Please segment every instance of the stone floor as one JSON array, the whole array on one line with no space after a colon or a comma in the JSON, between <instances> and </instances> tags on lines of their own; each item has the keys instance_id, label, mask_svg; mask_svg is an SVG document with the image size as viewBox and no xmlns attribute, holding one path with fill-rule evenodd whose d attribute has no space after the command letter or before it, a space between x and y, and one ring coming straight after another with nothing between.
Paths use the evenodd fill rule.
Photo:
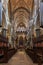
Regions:
<instances>
[{"instance_id":1,"label":"stone floor","mask_svg":"<svg viewBox=\"0 0 43 65\"><path fill-rule=\"evenodd\" d=\"M30 57L26 55L25 51L18 51L9 61L7 64L0 64L1 65L37 65L39 64L34 64L30 58Z\"/></svg>"}]
</instances>

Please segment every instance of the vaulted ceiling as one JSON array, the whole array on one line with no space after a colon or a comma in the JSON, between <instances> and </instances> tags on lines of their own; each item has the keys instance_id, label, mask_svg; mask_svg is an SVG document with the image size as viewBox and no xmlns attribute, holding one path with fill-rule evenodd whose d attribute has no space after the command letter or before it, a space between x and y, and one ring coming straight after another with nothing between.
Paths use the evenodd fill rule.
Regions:
<instances>
[{"instance_id":1,"label":"vaulted ceiling","mask_svg":"<svg viewBox=\"0 0 43 65\"><path fill-rule=\"evenodd\" d=\"M35 0L9 0L8 4L8 8L10 21L11 23L13 19L13 23L16 25L14 25L15 29L19 27L19 26L22 27L24 25L25 28L26 26L27 28L30 17L30 14L32 16L33 9L34 1ZM22 23L21 24L21 22L22 22Z\"/></svg>"},{"instance_id":2,"label":"vaulted ceiling","mask_svg":"<svg viewBox=\"0 0 43 65\"><path fill-rule=\"evenodd\" d=\"M38 12L37 13L39 6L40 8L40 1L42 0L2 0L3 7L4 17L3 15L3 20L4 22L4 18L5 16L5 21L6 23L5 24L3 23L3 27L5 25L5 29L6 28L10 29L8 27L9 24L11 28L15 30L13 31L18 30L22 29L20 30L24 29L22 30L26 29L27 31L27 28L29 32L34 21L34 27L37 28L36 24ZM32 17L32 18L31 19L31 17ZM38 26L39 26L39 25L38 24ZM30 26L30 27L29 28L29 26Z\"/></svg>"},{"instance_id":3,"label":"vaulted ceiling","mask_svg":"<svg viewBox=\"0 0 43 65\"><path fill-rule=\"evenodd\" d=\"M33 6L34 0L9 0L9 10L11 6L11 10L14 11L14 8L19 7L17 6L22 7L20 6L26 7L31 10L32 10Z\"/></svg>"}]
</instances>

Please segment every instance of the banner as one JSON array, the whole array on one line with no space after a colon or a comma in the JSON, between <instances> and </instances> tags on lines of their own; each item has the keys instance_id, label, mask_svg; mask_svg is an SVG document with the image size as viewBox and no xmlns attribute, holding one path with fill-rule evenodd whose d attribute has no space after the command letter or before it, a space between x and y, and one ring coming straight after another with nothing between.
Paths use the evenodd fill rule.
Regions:
<instances>
[{"instance_id":1,"label":"banner","mask_svg":"<svg viewBox=\"0 0 43 65\"><path fill-rule=\"evenodd\" d=\"M41 2L40 5L40 26L43 27L43 2Z\"/></svg>"},{"instance_id":2,"label":"banner","mask_svg":"<svg viewBox=\"0 0 43 65\"><path fill-rule=\"evenodd\" d=\"M0 26L2 26L2 2L0 2Z\"/></svg>"}]
</instances>

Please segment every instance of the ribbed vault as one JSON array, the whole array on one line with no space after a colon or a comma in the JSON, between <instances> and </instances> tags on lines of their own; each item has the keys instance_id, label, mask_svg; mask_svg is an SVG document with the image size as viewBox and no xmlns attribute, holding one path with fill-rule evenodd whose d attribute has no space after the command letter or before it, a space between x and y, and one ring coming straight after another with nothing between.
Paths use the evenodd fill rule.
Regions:
<instances>
[{"instance_id":1,"label":"ribbed vault","mask_svg":"<svg viewBox=\"0 0 43 65\"><path fill-rule=\"evenodd\" d=\"M22 24L19 22L23 22L22 23L26 28L28 24L28 22L30 17L29 16L30 12L28 11L29 10L24 7L19 7L13 12L14 14L14 19L15 23L14 21L15 25L14 27L17 28L20 26L17 26Z\"/></svg>"},{"instance_id":2,"label":"ribbed vault","mask_svg":"<svg viewBox=\"0 0 43 65\"><path fill-rule=\"evenodd\" d=\"M29 2L28 0L26 1L26 0L16 0L16 1L15 0L9 0L8 6L10 4L10 6L7 7L9 8L10 13L9 14L10 14L10 19L12 19L13 21L14 30L17 31L17 28L22 27L22 26L25 27L26 30L29 27L28 24L29 24L29 19L30 19L31 9L32 9L32 6L31 5L33 5L33 0L32 1L30 0ZM31 3L30 5L29 3ZM15 1L15 4L14 4ZM29 4L29 5L28 4ZM12 5L13 5L13 6ZM13 9L12 9L13 8ZM31 9L30 8L31 8ZM10 13L11 13L11 14ZM11 22L12 22L12 21ZM21 23L22 22L22 23Z\"/></svg>"}]
</instances>

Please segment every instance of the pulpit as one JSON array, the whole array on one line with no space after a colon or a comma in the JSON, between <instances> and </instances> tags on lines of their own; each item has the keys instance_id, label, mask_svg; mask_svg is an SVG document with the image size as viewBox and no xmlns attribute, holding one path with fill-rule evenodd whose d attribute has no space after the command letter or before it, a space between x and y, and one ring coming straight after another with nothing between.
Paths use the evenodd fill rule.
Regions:
<instances>
[{"instance_id":1,"label":"pulpit","mask_svg":"<svg viewBox=\"0 0 43 65\"><path fill-rule=\"evenodd\" d=\"M40 29L36 29L36 37L39 37L40 35Z\"/></svg>"}]
</instances>

